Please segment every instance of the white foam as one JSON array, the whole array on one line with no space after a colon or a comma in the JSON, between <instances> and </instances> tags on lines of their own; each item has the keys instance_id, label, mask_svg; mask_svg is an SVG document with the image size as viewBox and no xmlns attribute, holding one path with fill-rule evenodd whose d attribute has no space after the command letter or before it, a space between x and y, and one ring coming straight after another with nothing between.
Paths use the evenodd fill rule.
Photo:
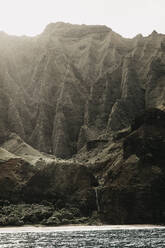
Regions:
<instances>
[{"instance_id":1,"label":"white foam","mask_svg":"<svg viewBox=\"0 0 165 248\"><path fill-rule=\"evenodd\" d=\"M14 233L31 232L57 232L72 231L70 232L77 231L92 231L112 230L122 230L141 229L165 229L165 226L151 225L109 225L91 226L87 226L73 225L70 225L66 226L57 226L53 227L37 226L31 226L13 227L1 227L0 229L0 233L11 233L16 232Z\"/></svg>"}]
</instances>

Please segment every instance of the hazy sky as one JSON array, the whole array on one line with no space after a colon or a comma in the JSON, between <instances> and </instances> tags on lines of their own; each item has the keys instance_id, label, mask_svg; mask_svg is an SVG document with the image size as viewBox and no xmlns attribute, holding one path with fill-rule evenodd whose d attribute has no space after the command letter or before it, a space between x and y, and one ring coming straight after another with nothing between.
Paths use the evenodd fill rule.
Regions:
<instances>
[{"instance_id":1,"label":"hazy sky","mask_svg":"<svg viewBox=\"0 0 165 248\"><path fill-rule=\"evenodd\" d=\"M146 36L154 30L161 33L165 33L165 0L0 0L0 29L10 34L23 35L21 34L34 35L41 33L47 24L51 22L63 21L78 24L103 24L109 26L115 31L126 37L132 37L139 33L141 33Z\"/></svg>"}]
</instances>

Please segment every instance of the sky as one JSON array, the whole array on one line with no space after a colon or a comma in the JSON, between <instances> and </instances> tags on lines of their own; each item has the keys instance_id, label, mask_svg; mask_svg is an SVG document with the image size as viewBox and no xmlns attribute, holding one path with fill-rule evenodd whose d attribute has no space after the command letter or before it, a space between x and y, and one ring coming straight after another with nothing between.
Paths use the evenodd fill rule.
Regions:
<instances>
[{"instance_id":1,"label":"sky","mask_svg":"<svg viewBox=\"0 0 165 248\"><path fill-rule=\"evenodd\" d=\"M8 34L33 36L42 32L46 26L48 24L52 22L67 22L75 24L90 24L94 25L96 24L105 25L111 28L116 32L125 37L133 37L140 33L145 36L149 35L154 30L160 33L165 33L165 0L0 0L0 30L7 32Z\"/></svg>"}]
</instances>

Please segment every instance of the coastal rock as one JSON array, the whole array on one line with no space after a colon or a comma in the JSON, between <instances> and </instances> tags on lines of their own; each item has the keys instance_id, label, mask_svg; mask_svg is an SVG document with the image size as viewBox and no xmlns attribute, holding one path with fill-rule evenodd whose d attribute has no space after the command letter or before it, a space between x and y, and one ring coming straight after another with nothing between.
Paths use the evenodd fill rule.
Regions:
<instances>
[{"instance_id":1,"label":"coastal rock","mask_svg":"<svg viewBox=\"0 0 165 248\"><path fill-rule=\"evenodd\" d=\"M22 37L10 36L2 32L0 34L0 205L25 204L38 204L38 210L44 201L51 208L42 214L34 207L33 211L27 210L25 214L20 217L17 210L14 216L9 212L2 212L1 225L18 225L22 223L43 223L47 224L90 223L100 219L104 222L117 224L132 223L165 223L164 200L164 184L165 116L165 35L154 32L146 37L139 35L131 39L124 38L106 26L90 25L73 25L66 23L52 23L47 26L43 33L35 37ZM70 209L78 209L80 215L76 216Z\"/></svg>"},{"instance_id":2,"label":"coastal rock","mask_svg":"<svg viewBox=\"0 0 165 248\"><path fill-rule=\"evenodd\" d=\"M78 208L85 215L89 215L96 207L95 199L95 195L93 187L97 185L97 181L88 168L80 164L63 162L52 161L48 163L34 165L29 163L22 158L12 154L8 152L1 148L0 153L4 155L1 157L0 166L1 171L0 176L0 199L2 202L7 200L11 203L18 203L22 202L27 203L39 203L45 200L54 204L59 208L65 207L67 203Z\"/></svg>"},{"instance_id":3,"label":"coastal rock","mask_svg":"<svg viewBox=\"0 0 165 248\"><path fill-rule=\"evenodd\" d=\"M165 116L165 112L161 111L158 109L151 109L136 120L135 120L132 132L121 140L122 143L123 155L122 159L116 158L116 162L110 163L108 169L104 185L100 190L100 202L102 218L108 223L118 224L149 223L158 223L165 224L165 219L164 204L165 200L164 196L165 184L164 158L165 141L165 131L164 126Z\"/></svg>"}]
</instances>

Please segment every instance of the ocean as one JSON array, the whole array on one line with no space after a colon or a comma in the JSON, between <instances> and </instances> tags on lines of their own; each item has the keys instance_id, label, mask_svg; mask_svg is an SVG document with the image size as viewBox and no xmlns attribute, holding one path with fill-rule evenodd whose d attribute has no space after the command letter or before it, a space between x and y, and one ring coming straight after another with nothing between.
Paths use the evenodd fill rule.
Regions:
<instances>
[{"instance_id":1,"label":"ocean","mask_svg":"<svg viewBox=\"0 0 165 248\"><path fill-rule=\"evenodd\" d=\"M127 247L132 248L152 247L157 248L165 248L165 227L153 226L147 226L129 225L127 226L77 226L55 227L37 227L31 226L7 228L0 228L0 248L44 248L54 248L58 247L67 248L107 248L112 247L119 248L123 248Z\"/></svg>"}]
</instances>

